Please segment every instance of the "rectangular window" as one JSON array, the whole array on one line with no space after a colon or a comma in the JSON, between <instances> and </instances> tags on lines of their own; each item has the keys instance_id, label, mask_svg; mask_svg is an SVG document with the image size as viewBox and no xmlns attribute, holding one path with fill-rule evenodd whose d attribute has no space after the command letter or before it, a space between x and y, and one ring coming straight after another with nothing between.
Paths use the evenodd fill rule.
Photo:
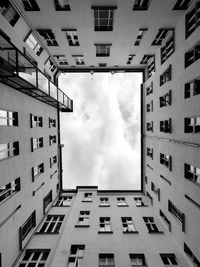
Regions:
<instances>
[{"instance_id":1,"label":"rectangular window","mask_svg":"<svg viewBox=\"0 0 200 267\"><path fill-rule=\"evenodd\" d=\"M198 259L197 258L186 244L185 242L184 244L184 250L190 260L194 265L195 266L199 267L200 265L200 263Z\"/></svg>"},{"instance_id":2,"label":"rectangular window","mask_svg":"<svg viewBox=\"0 0 200 267\"><path fill-rule=\"evenodd\" d=\"M49 143L50 147L51 145L56 143L56 135L49 135Z\"/></svg>"},{"instance_id":3,"label":"rectangular window","mask_svg":"<svg viewBox=\"0 0 200 267\"><path fill-rule=\"evenodd\" d=\"M155 72L155 56L152 56L147 65L147 77L150 78Z\"/></svg>"},{"instance_id":4,"label":"rectangular window","mask_svg":"<svg viewBox=\"0 0 200 267\"><path fill-rule=\"evenodd\" d=\"M121 217L123 229L123 233L138 233L135 228L134 223L133 225L133 221L131 217Z\"/></svg>"},{"instance_id":5,"label":"rectangular window","mask_svg":"<svg viewBox=\"0 0 200 267\"><path fill-rule=\"evenodd\" d=\"M151 45L154 46L158 46L162 45L163 42L168 35L168 33L172 31L171 29L167 28L160 28L156 36Z\"/></svg>"},{"instance_id":6,"label":"rectangular window","mask_svg":"<svg viewBox=\"0 0 200 267\"><path fill-rule=\"evenodd\" d=\"M200 117L191 117L189 118L184 118L184 132L187 133L199 133L200 131Z\"/></svg>"},{"instance_id":7,"label":"rectangular window","mask_svg":"<svg viewBox=\"0 0 200 267\"><path fill-rule=\"evenodd\" d=\"M199 185L200 185L200 168L196 167L195 166L184 163L184 174L185 178Z\"/></svg>"},{"instance_id":8,"label":"rectangular window","mask_svg":"<svg viewBox=\"0 0 200 267\"><path fill-rule=\"evenodd\" d=\"M84 193L84 197L82 201L85 202L92 202L92 193Z\"/></svg>"},{"instance_id":9,"label":"rectangular window","mask_svg":"<svg viewBox=\"0 0 200 267\"><path fill-rule=\"evenodd\" d=\"M50 158L50 167L51 169L53 165L57 163L57 156L56 155Z\"/></svg>"},{"instance_id":10,"label":"rectangular window","mask_svg":"<svg viewBox=\"0 0 200 267\"><path fill-rule=\"evenodd\" d=\"M80 211L80 213L77 225L76 226L82 227L86 227L90 225L89 224L90 211Z\"/></svg>"},{"instance_id":11,"label":"rectangular window","mask_svg":"<svg viewBox=\"0 0 200 267\"><path fill-rule=\"evenodd\" d=\"M189 98L196 95L200 94L200 77L196 78L196 79L189 82L185 84L184 93L185 98Z\"/></svg>"},{"instance_id":12,"label":"rectangular window","mask_svg":"<svg viewBox=\"0 0 200 267\"><path fill-rule=\"evenodd\" d=\"M63 221L65 216L63 215L47 215L46 221L44 223L42 227L38 233L43 234L58 234Z\"/></svg>"},{"instance_id":13,"label":"rectangular window","mask_svg":"<svg viewBox=\"0 0 200 267\"><path fill-rule=\"evenodd\" d=\"M139 253L141 254L136 253L138 254L133 253L129 254L129 255L131 263L131 267L136 266L147 266L147 262L144 254Z\"/></svg>"},{"instance_id":14,"label":"rectangular window","mask_svg":"<svg viewBox=\"0 0 200 267\"><path fill-rule=\"evenodd\" d=\"M18 266L19 267L24 267L33 266L44 267L47 261L50 251L50 249L26 249L23 257Z\"/></svg>"},{"instance_id":15,"label":"rectangular window","mask_svg":"<svg viewBox=\"0 0 200 267\"><path fill-rule=\"evenodd\" d=\"M143 217L143 219L146 225L149 232L150 233L163 233L163 232L159 230L154 221L154 218L152 217Z\"/></svg>"},{"instance_id":16,"label":"rectangular window","mask_svg":"<svg viewBox=\"0 0 200 267\"><path fill-rule=\"evenodd\" d=\"M34 167L32 167L32 180L34 183L35 179L36 178L41 174L44 173L44 163L42 163Z\"/></svg>"},{"instance_id":17,"label":"rectangular window","mask_svg":"<svg viewBox=\"0 0 200 267\"><path fill-rule=\"evenodd\" d=\"M109 57L110 55L110 48L111 44L95 44L96 48L96 57Z\"/></svg>"},{"instance_id":18,"label":"rectangular window","mask_svg":"<svg viewBox=\"0 0 200 267\"><path fill-rule=\"evenodd\" d=\"M108 266L109 267L113 267L115 266L114 255L113 253L106 254L100 253L99 256L99 267L104 267Z\"/></svg>"},{"instance_id":19,"label":"rectangular window","mask_svg":"<svg viewBox=\"0 0 200 267\"><path fill-rule=\"evenodd\" d=\"M5 0L0 2L0 14L9 22L11 26L15 26L15 25L20 17L20 16L15 9L12 4L9 0Z\"/></svg>"},{"instance_id":20,"label":"rectangular window","mask_svg":"<svg viewBox=\"0 0 200 267\"><path fill-rule=\"evenodd\" d=\"M39 6L38 6L36 1L34 0L21 0L22 3L24 7L25 11L40 11Z\"/></svg>"},{"instance_id":21,"label":"rectangular window","mask_svg":"<svg viewBox=\"0 0 200 267\"><path fill-rule=\"evenodd\" d=\"M148 193L150 192L146 192L146 194L149 199L151 203L152 206L153 204L153 197Z\"/></svg>"},{"instance_id":22,"label":"rectangular window","mask_svg":"<svg viewBox=\"0 0 200 267\"><path fill-rule=\"evenodd\" d=\"M49 205L52 201L52 190L44 197L43 202L43 213L46 214L47 210L47 209L49 206Z\"/></svg>"},{"instance_id":23,"label":"rectangular window","mask_svg":"<svg viewBox=\"0 0 200 267\"><path fill-rule=\"evenodd\" d=\"M23 225L19 228L20 244L20 250L21 250L23 245L23 241L28 235L36 225L36 212L34 209L34 211L28 218Z\"/></svg>"},{"instance_id":24,"label":"rectangular window","mask_svg":"<svg viewBox=\"0 0 200 267\"><path fill-rule=\"evenodd\" d=\"M151 188L152 192L154 192L158 199L159 202L160 200L160 188L158 188L152 181L151 183Z\"/></svg>"},{"instance_id":25,"label":"rectangular window","mask_svg":"<svg viewBox=\"0 0 200 267\"><path fill-rule=\"evenodd\" d=\"M144 204L142 197L134 197L134 201L135 201L137 207L143 207L148 206Z\"/></svg>"},{"instance_id":26,"label":"rectangular window","mask_svg":"<svg viewBox=\"0 0 200 267\"><path fill-rule=\"evenodd\" d=\"M77 46L81 45L79 43L77 32L77 30L76 29L62 29L63 33L64 31L69 45L70 46Z\"/></svg>"},{"instance_id":27,"label":"rectangular window","mask_svg":"<svg viewBox=\"0 0 200 267\"><path fill-rule=\"evenodd\" d=\"M99 233L112 233L111 226L111 222L110 217L101 217L99 218L100 224L100 228Z\"/></svg>"},{"instance_id":28,"label":"rectangular window","mask_svg":"<svg viewBox=\"0 0 200 267\"><path fill-rule=\"evenodd\" d=\"M56 119L53 119L49 117L49 128L53 128L51 127L55 128L56 126Z\"/></svg>"},{"instance_id":29,"label":"rectangular window","mask_svg":"<svg viewBox=\"0 0 200 267\"><path fill-rule=\"evenodd\" d=\"M83 55L72 55L73 59L74 58L76 65L84 65L85 64L84 61Z\"/></svg>"},{"instance_id":30,"label":"rectangular window","mask_svg":"<svg viewBox=\"0 0 200 267\"><path fill-rule=\"evenodd\" d=\"M175 34L173 29L172 31L171 29L170 34L167 39L165 43L161 48L161 65L174 53L175 49Z\"/></svg>"},{"instance_id":31,"label":"rectangular window","mask_svg":"<svg viewBox=\"0 0 200 267\"><path fill-rule=\"evenodd\" d=\"M138 33L137 38L135 42L134 46L139 46L143 37L143 36L148 29L146 28L140 28Z\"/></svg>"},{"instance_id":32,"label":"rectangular window","mask_svg":"<svg viewBox=\"0 0 200 267\"><path fill-rule=\"evenodd\" d=\"M152 58L155 56L150 54L145 54L140 62L140 64L144 64L147 65L151 59Z\"/></svg>"},{"instance_id":33,"label":"rectangular window","mask_svg":"<svg viewBox=\"0 0 200 267\"><path fill-rule=\"evenodd\" d=\"M127 65L131 64L133 59L135 55L136 54L130 54L128 58Z\"/></svg>"},{"instance_id":34,"label":"rectangular window","mask_svg":"<svg viewBox=\"0 0 200 267\"><path fill-rule=\"evenodd\" d=\"M68 61L65 55L55 55L53 56L54 58L57 62L57 64L62 65L68 65Z\"/></svg>"},{"instance_id":35,"label":"rectangular window","mask_svg":"<svg viewBox=\"0 0 200 267\"><path fill-rule=\"evenodd\" d=\"M151 100L151 102L147 104L146 105L146 111L149 112L153 112L153 100Z\"/></svg>"},{"instance_id":36,"label":"rectangular window","mask_svg":"<svg viewBox=\"0 0 200 267\"><path fill-rule=\"evenodd\" d=\"M134 11L141 11L148 10L149 4L150 4L150 0L135 0L133 8Z\"/></svg>"},{"instance_id":37,"label":"rectangular window","mask_svg":"<svg viewBox=\"0 0 200 267\"><path fill-rule=\"evenodd\" d=\"M160 132L167 133L171 133L172 131L172 119L170 118L167 120L160 121Z\"/></svg>"},{"instance_id":38,"label":"rectangular window","mask_svg":"<svg viewBox=\"0 0 200 267\"><path fill-rule=\"evenodd\" d=\"M162 211L161 209L159 212L159 213L164 222L167 226L169 230L170 233L171 231L171 223Z\"/></svg>"},{"instance_id":39,"label":"rectangular window","mask_svg":"<svg viewBox=\"0 0 200 267\"><path fill-rule=\"evenodd\" d=\"M24 42L28 45L30 49L34 51L37 56L40 56L44 49L39 43L36 38L32 31L30 31L24 40Z\"/></svg>"},{"instance_id":40,"label":"rectangular window","mask_svg":"<svg viewBox=\"0 0 200 267\"><path fill-rule=\"evenodd\" d=\"M197 0L194 6L185 16L185 39L186 39L199 27L200 23L200 2L198 1ZM185 0L187 6L189 1L188 1Z\"/></svg>"},{"instance_id":41,"label":"rectangular window","mask_svg":"<svg viewBox=\"0 0 200 267\"><path fill-rule=\"evenodd\" d=\"M159 96L160 107L163 107L171 105L172 101L172 93L170 89L169 92L160 97Z\"/></svg>"},{"instance_id":42,"label":"rectangular window","mask_svg":"<svg viewBox=\"0 0 200 267\"><path fill-rule=\"evenodd\" d=\"M97 31L113 31L113 27L114 15L115 9L117 9L117 6L94 6L90 7L94 10L94 30Z\"/></svg>"},{"instance_id":43,"label":"rectangular window","mask_svg":"<svg viewBox=\"0 0 200 267\"><path fill-rule=\"evenodd\" d=\"M185 229L185 214L180 211L169 199L168 202L168 211L182 224L182 230L184 233Z\"/></svg>"},{"instance_id":44,"label":"rectangular window","mask_svg":"<svg viewBox=\"0 0 200 267\"><path fill-rule=\"evenodd\" d=\"M151 148L147 147L147 156L151 158L153 161L153 148Z\"/></svg>"},{"instance_id":45,"label":"rectangular window","mask_svg":"<svg viewBox=\"0 0 200 267\"><path fill-rule=\"evenodd\" d=\"M188 8L191 1L192 0L177 0L177 1L173 9L174 10L187 10L187 8Z\"/></svg>"},{"instance_id":46,"label":"rectangular window","mask_svg":"<svg viewBox=\"0 0 200 267\"><path fill-rule=\"evenodd\" d=\"M100 202L99 206L102 207L109 207L110 206L109 202L109 198L107 197L100 197Z\"/></svg>"},{"instance_id":47,"label":"rectangular window","mask_svg":"<svg viewBox=\"0 0 200 267\"><path fill-rule=\"evenodd\" d=\"M48 69L52 72L54 72L56 68L56 66L53 61L52 61L50 57L48 57L44 64L46 67Z\"/></svg>"},{"instance_id":48,"label":"rectangular window","mask_svg":"<svg viewBox=\"0 0 200 267\"><path fill-rule=\"evenodd\" d=\"M107 65L107 63L98 63L99 67L106 67Z\"/></svg>"},{"instance_id":49,"label":"rectangular window","mask_svg":"<svg viewBox=\"0 0 200 267\"><path fill-rule=\"evenodd\" d=\"M54 0L54 3L56 11L71 11L70 7L69 2L68 0Z\"/></svg>"},{"instance_id":50,"label":"rectangular window","mask_svg":"<svg viewBox=\"0 0 200 267\"><path fill-rule=\"evenodd\" d=\"M43 127L43 120L42 116L38 116L31 114L30 115L30 126L31 128L38 127Z\"/></svg>"},{"instance_id":51,"label":"rectangular window","mask_svg":"<svg viewBox=\"0 0 200 267\"><path fill-rule=\"evenodd\" d=\"M172 77L172 68L170 64L169 67L163 72L164 73L160 75L160 86L161 86L170 81L171 81Z\"/></svg>"},{"instance_id":52,"label":"rectangular window","mask_svg":"<svg viewBox=\"0 0 200 267\"><path fill-rule=\"evenodd\" d=\"M69 267L82 267L83 265L83 261L84 255L85 245L71 245L71 248L69 257L68 261Z\"/></svg>"},{"instance_id":53,"label":"rectangular window","mask_svg":"<svg viewBox=\"0 0 200 267\"><path fill-rule=\"evenodd\" d=\"M146 125L147 127L147 131L149 131L153 132L153 121L149 122L147 122Z\"/></svg>"},{"instance_id":54,"label":"rectangular window","mask_svg":"<svg viewBox=\"0 0 200 267\"><path fill-rule=\"evenodd\" d=\"M32 152L35 150L43 147L43 138L42 137L39 137L35 138L31 138L31 148Z\"/></svg>"},{"instance_id":55,"label":"rectangular window","mask_svg":"<svg viewBox=\"0 0 200 267\"><path fill-rule=\"evenodd\" d=\"M146 87L146 96L150 95L148 94L153 94L153 82L151 82L150 86Z\"/></svg>"},{"instance_id":56,"label":"rectangular window","mask_svg":"<svg viewBox=\"0 0 200 267\"><path fill-rule=\"evenodd\" d=\"M12 157L19 155L19 142L14 142L12 143L0 144L0 160L6 159Z\"/></svg>"},{"instance_id":57,"label":"rectangular window","mask_svg":"<svg viewBox=\"0 0 200 267\"><path fill-rule=\"evenodd\" d=\"M117 197L117 206L119 207L123 207L126 206L124 207L128 206L126 201L125 197Z\"/></svg>"},{"instance_id":58,"label":"rectangular window","mask_svg":"<svg viewBox=\"0 0 200 267\"><path fill-rule=\"evenodd\" d=\"M37 29L37 30L41 36L45 39L47 47L48 46L58 46L58 44L55 38L55 36L52 30L50 29Z\"/></svg>"},{"instance_id":59,"label":"rectangular window","mask_svg":"<svg viewBox=\"0 0 200 267\"><path fill-rule=\"evenodd\" d=\"M197 44L187 52L185 54L185 68L186 68L195 62L200 58L200 43Z\"/></svg>"},{"instance_id":60,"label":"rectangular window","mask_svg":"<svg viewBox=\"0 0 200 267\"><path fill-rule=\"evenodd\" d=\"M55 205L55 206L66 207L70 207L72 202L73 196L59 196L59 197Z\"/></svg>"},{"instance_id":61,"label":"rectangular window","mask_svg":"<svg viewBox=\"0 0 200 267\"><path fill-rule=\"evenodd\" d=\"M0 108L0 126L18 126L18 112L9 111L5 110L1 110Z\"/></svg>"},{"instance_id":62,"label":"rectangular window","mask_svg":"<svg viewBox=\"0 0 200 267\"><path fill-rule=\"evenodd\" d=\"M173 266L178 265L178 262L176 257L174 253L169 253L165 254L167 253L163 254L164 253L160 254L160 256L162 260L164 265L167 266Z\"/></svg>"},{"instance_id":63,"label":"rectangular window","mask_svg":"<svg viewBox=\"0 0 200 267\"><path fill-rule=\"evenodd\" d=\"M171 171L172 169L172 159L171 155L168 155L160 153L160 164L162 164L163 165Z\"/></svg>"},{"instance_id":64,"label":"rectangular window","mask_svg":"<svg viewBox=\"0 0 200 267\"><path fill-rule=\"evenodd\" d=\"M20 178L18 178L14 180L4 186L0 188L0 203L5 200L7 200L16 193L20 191L21 188L19 187L21 186L20 183Z\"/></svg>"}]
</instances>

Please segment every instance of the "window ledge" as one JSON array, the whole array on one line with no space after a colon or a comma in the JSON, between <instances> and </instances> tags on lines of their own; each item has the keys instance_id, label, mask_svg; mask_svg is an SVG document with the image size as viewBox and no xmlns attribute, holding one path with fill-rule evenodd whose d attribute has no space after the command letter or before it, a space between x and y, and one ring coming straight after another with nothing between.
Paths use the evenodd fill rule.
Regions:
<instances>
[{"instance_id":1,"label":"window ledge","mask_svg":"<svg viewBox=\"0 0 200 267\"><path fill-rule=\"evenodd\" d=\"M123 231L124 234L138 234L140 232L136 231L132 231L128 232L129 231Z\"/></svg>"},{"instance_id":2,"label":"window ledge","mask_svg":"<svg viewBox=\"0 0 200 267\"><path fill-rule=\"evenodd\" d=\"M85 228L90 227L90 225L75 225L75 228Z\"/></svg>"},{"instance_id":3,"label":"window ledge","mask_svg":"<svg viewBox=\"0 0 200 267\"><path fill-rule=\"evenodd\" d=\"M110 207L110 205L99 205L99 207Z\"/></svg>"},{"instance_id":4,"label":"window ledge","mask_svg":"<svg viewBox=\"0 0 200 267\"><path fill-rule=\"evenodd\" d=\"M98 231L98 234L113 234L113 231Z\"/></svg>"},{"instance_id":5,"label":"window ledge","mask_svg":"<svg viewBox=\"0 0 200 267\"><path fill-rule=\"evenodd\" d=\"M140 205L136 206L138 205L135 206L139 208L146 207L148 207L148 205L144 205L138 206Z\"/></svg>"},{"instance_id":6,"label":"window ledge","mask_svg":"<svg viewBox=\"0 0 200 267\"><path fill-rule=\"evenodd\" d=\"M92 202L92 200L82 200L82 202Z\"/></svg>"},{"instance_id":7,"label":"window ledge","mask_svg":"<svg viewBox=\"0 0 200 267\"><path fill-rule=\"evenodd\" d=\"M117 205L117 207L129 207L129 205Z\"/></svg>"},{"instance_id":8,"label":"window ledge","mask_svg":"<svg viewBox=\"0 0 200 267\"><path fill-rule=\"evenodd\" d=\"M39 235L56 235L60 233L58 232L37 232L34 234Z\"/></svg>"},{"instance_id":9,"label":"window ledge","mask_svg":"<svg viewBox=\"0 0 200 267\"><path fill-rule=\"evenodd\" d=\"M164 234L164 232L162 231L157 231L159 232L153 231L148 231L149 234Z\"/></svg>"}]
</instances>

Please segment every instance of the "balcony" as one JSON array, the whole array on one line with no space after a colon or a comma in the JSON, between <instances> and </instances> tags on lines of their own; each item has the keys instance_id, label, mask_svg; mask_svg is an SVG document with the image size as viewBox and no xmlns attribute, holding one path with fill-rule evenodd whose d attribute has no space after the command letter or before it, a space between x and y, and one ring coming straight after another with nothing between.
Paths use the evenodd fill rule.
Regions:
<instances>
[{"instance_id":1,"label":"balcony","mask_svg":"<svg viewBox=\"0 0 200 267\"><path fill-rule=\"evenodd\" d=\"M43 102L58 109L63 112L73 112L73 101L61 90L53 83L22 53L12 44L7 36L0 32L0 82L10 86L15 89L22 92Z\"/></svg>"}]
</instances>

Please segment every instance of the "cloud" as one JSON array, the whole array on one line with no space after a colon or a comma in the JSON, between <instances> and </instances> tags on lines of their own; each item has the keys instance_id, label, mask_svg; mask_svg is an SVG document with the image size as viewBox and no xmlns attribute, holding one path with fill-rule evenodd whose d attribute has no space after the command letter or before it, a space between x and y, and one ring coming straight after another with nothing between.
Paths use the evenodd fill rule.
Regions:
<instances>
[{"instance_id":1,"label":"cloud","mask_svg":"<svg viewBox=\"0 0 200 267\"><path fill-rule=\"evenodd\" d=\"M64 91L74 100L74 113L62 114L61 119L61 132L62 142L65 146L63 150L63 167L64 171L63 175L64 179L63 183L65 188L73 188L78 185L97 185L102 189L140 189L140 183L140 114L140 90L141 74L116 74L112 76L109 74L94 74L93 78L90 74L67 74L60 77L60 87Z\"/></svg>"}]
</instances>

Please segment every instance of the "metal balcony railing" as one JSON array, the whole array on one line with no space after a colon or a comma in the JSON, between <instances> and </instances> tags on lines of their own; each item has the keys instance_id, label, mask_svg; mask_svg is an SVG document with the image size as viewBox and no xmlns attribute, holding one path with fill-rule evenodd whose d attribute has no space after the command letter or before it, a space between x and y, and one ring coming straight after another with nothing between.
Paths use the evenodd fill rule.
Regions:
<instances>
[{"instance_id":1,"label":"metal balcony railing","mask_svg":"<svg viewBox=\"0 0 200 267\"><path fill-rule=\"evenodd\" d=\"M12 44L7 36L0 32L0 82L8 85L45 103L56 108L64 112L73 112L73 101L61 90L44 75L27 57Z\"/></svg>"}]
</instances>

